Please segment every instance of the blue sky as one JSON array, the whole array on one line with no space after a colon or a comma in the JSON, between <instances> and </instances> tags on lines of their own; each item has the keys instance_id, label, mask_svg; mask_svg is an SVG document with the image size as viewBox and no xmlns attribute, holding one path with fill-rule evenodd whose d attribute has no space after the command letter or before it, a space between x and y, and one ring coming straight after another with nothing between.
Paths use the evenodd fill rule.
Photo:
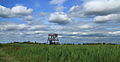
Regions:
<instances>
[{"instance_id":1,"label":"blue sky","mask_svg":"<svg viewBox=\"0 0 120 62\"><path fill-rule=\"evenodd\" d=\"M56 5L51 5L48 3L52 0L24 0L26 1L22 0L1 0L0 3L2 5L6 7L11 8L16 5L23 5L28 7L31 8L36 9L33 11L37 12L41 12L39 11L45 12L43 11L47 12L53 12L54 11L53 7ZM68 1L63 4L63 5L67 7L67 9L71 8L73 5L77 5L82 3L82 1L78 0L68 0ZM48 11L48 10L49 10L50 11Z\"/></svg>"},{"instance_id":2,"label":"blue sky","mask_svg":"<svg viewBox=\"0 0 120 62\"><path fill-rule=\"evenodd\" d=\"M52 8L55 8L56 5L52 5L48 3L52 0L26 0L24 1L24 0L13 0L13 1L12 0L2 0L0 1L0 5L7 7L7 8L11 8L17 5L22 5L32 9L31 8L34 9L34 10L32 14L33 14L33 16L41 12L53 13L52 12L55 12L55 9ZM82 1L79 1L79 0L69 0L63 4L67 8L64 9L64 12L67 12L73 5L77 5L82 3ZM23 21L21 21L18 19L17 18L12 18L12 21L14 21L14 22L19 22L20 23L23 22L24 23ZM4 18L1 18L1 20L4 20ZM11 19L7 19L8 20L11 21ZM6 19L5 19L6 20ZM17 19L17 20L16 19ZM18 20L19 20L19 21Z\"/></svg>"},{"instance_id":3,"label":"blue sky","mask_svg":"<svg viewBox=\"0 0 120 62\"><path fill-rule=\"evenodd\" d=\"M119 41L120 35L120 5L119 0L0 0L0 42L5 42L20 41L29 41L46 42L47 38L47 34L52 33L56 33L60 34L59 36L61 43L78 43L101 42L120 43Z\"/></svg>"}]
</instances>

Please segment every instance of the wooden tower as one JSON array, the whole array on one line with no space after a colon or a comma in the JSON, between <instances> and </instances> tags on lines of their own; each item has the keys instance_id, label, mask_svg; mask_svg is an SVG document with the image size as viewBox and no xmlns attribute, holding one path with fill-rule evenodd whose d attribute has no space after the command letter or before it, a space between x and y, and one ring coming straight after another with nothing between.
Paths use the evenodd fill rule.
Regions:
<instances>
[{"instance_id":1,"label":"wooden tower","mask_svg":"<svg viewBox=\"0 0 120 62\"><path fill-rule=\"evenodd\" d=\"M48 40L50 45L53 44L57 45L60 44L58 38L58 34L48 34Z\"/></svg>"}]
</instances>

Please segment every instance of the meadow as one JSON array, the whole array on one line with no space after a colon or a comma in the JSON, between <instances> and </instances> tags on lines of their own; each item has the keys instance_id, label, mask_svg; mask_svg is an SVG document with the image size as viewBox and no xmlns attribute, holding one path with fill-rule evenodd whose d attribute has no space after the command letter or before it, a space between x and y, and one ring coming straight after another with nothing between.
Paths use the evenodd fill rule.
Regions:
<instances>
[{"instance_id":1,"label":"meadow","mask_svg":"<svg viewBox=\"0 0 120 62\"><path fill-rule=\"evenodd\" d=\"M40 44L42 45L36 44L21 44L14 43L10 44L0 44L0 62L120 62L120 45L44 45Z\"/></svg>"}]
</instances>

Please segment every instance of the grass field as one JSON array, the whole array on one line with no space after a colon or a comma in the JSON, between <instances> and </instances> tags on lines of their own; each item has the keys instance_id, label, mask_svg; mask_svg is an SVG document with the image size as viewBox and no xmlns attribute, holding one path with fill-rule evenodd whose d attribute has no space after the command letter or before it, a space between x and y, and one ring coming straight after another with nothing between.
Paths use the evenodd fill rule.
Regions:
<instances>
[{"instance_id":1,"label":"grass field","mask_svg":"<svg viewBox=\"0 0 120 62\"><path fill-rule=\"evenodd\" d=\"M45 45L29 44L0 44L0 62L120 62L120 45Z\"/></svg>"}]
</instances>

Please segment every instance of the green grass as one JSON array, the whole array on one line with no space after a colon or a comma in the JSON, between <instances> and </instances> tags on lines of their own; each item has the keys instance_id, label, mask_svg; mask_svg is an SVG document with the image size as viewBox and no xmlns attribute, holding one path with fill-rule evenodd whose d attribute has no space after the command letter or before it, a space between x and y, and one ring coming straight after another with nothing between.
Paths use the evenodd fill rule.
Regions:
<instances>
[{"instance_id":1,"label":"green grass","mask_svg":"<svg viewBox=\"0 0 120 62\"><path fill-rule=\"evenodd\" d=\"M0 49L0 62L120 62L120 45L44 45L28 44L9 44L11 45L6 44L8 45L3 45Z\"/></svg>"}]
</instances>

